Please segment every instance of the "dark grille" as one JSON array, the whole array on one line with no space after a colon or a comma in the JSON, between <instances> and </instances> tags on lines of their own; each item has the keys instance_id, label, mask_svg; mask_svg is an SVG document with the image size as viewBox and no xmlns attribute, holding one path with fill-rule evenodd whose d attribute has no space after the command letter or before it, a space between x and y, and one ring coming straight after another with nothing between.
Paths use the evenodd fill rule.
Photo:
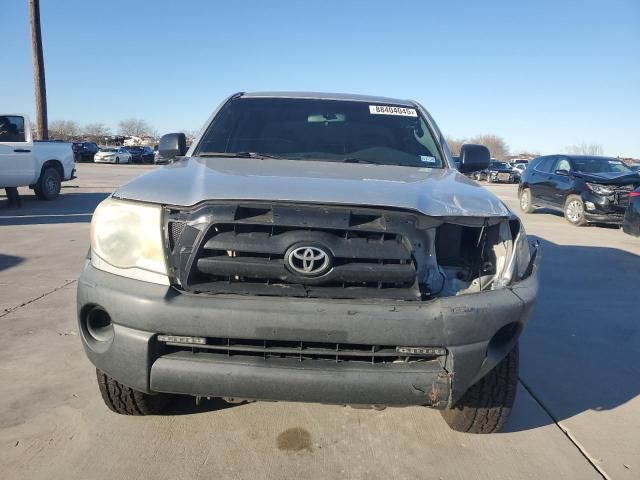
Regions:
<instances>
[{"instance_id":1,"label":"dark grille","mask_svg":"<svg viewBox=\"0 0 640 480\"><path fill-rule=\"evenodd\" d=\"M178 241L186 225L186 222L174 221L169 222L169 241L170 249L173 250L177 241Z\"/></svg>"},{"instance_id":2,"label":"dark grille","mask_svg":"<svg viewBox=\"0 0 640 480\"><path fill-rule=\"evenodd\" d=\"M626 208L628 206L630 193L632 191L635 189L635 185L626 185L614 187L615 192L614 193L614 198L613 200L616 205Z\"/></svg>"},{"instance_id":3,"label":"dark grille","mask_svg":"<svg viewBox=\"0 0 640 480\"><path fill-rule=\"evenodd\" d=\"M288 205L225 205L206 205L191 212L174 212L168 219L169 243L172 269L176 283L185 289L196 293L268 295L303 297L420 299L423 293L417 280L419 271L413 252L427 244L423 231L416 228L416 216L406 213L332 207ZM293 268L288 259L295 247L317 246L330 256L330 268L317 276L301 273Z\"/></svg>"},{"instance_id":4,"label":"dark grille","mask_svg":"<svg viewBox=\"0 0 640 480\"><path fill-rule=\"evenodd\" d=\"M313 360L322 360L336 362L363 362L371 364L401 362L409 363L430 360L446 354L446 350L441 347L423 347L418 351L407 353L405 349L398 352L397 348L408 348L392 346L357 344L270 340L257 340L222 338L206 338L206 344L186 344L169 341L163 342L163 335L157 338L173 351L182 351L205 352L223 355L228 357L235 356L243 356L260 357L266 360L278 358L292 358L300 361ZM415 349L420 347L410 347Z\"/></svg>"}]
</instances>

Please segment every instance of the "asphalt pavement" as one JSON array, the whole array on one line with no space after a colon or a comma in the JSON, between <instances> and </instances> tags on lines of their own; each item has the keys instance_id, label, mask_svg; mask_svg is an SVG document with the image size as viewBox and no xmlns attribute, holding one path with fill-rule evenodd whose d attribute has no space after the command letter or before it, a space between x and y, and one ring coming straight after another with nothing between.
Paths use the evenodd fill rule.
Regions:
<instances>
[{"instance_id":1,"label":"asphalt pavement","mask_svg":"<svg viewBox=\"0 0 640 480\"><path fill-rule=\"evenodd\" d=\"M0 479L36 479L189 478L314 479L504 479L547 478L560 479L640 479L640 334L637 291L640 278L640 241L610 227L572 227L558 214L543 210L523 217L529 237L539 239L543 248L539 300L521 342L521 380L513 414L503 433L482 436L451 432L436 411L418 407L365 410L336 406L268 402L234 405L210 399L197 406L189 398L179 402L167 416L125 418L109 412L98 395L94 370L82 351L75 318L75 283L86 256L91 212L116 187L154 166L79 164L78 179L64 184L62 196L55 202L38 202L28 189L22 189L22 209L8 209L6 198L0 195L0 417ZM517 208L516 185L492 185L488 187L513 208Z\"/></svg>"}]
</instances>

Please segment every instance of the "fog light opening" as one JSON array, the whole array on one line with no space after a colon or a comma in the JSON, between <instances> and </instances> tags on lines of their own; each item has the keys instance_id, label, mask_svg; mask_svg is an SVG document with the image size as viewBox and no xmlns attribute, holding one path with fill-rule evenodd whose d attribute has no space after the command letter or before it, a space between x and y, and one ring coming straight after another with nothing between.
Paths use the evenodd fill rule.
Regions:
<instances>
[{"instance_id":1,"label":"fog light opening","mask_svg":"<svg viewBox=\"0 0 640 480\"><path fill-rule=\"evenodd\" d=\"M92 339L99 342L108 342L112 340L114 336L113 324L109 315L103 308L95 306L86 313L86 326L87 332Z\"/></svg>"}]
</instances>

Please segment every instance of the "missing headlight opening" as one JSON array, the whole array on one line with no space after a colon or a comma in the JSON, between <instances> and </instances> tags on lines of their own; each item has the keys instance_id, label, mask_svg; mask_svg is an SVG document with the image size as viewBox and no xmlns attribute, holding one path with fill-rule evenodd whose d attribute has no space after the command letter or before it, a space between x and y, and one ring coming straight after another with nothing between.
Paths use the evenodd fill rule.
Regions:
<instances>
[{"instance_id":1,"label":"missing headlight opening","mask_svg":"<svg viewBox=\"0 0 640 480\"><path fill-rule=\"evenodd\" d=\"M435 295L445 297L499 288L509 285L512 281L522 279L529 262L529 251L525 233L518 220L501 220L494 224L486 220L479 226L468 226L450 223L444 223L436 229L435 242L436 264L430 271L436 270L441 279L439 284L432 274L428 282Z\"/></svg>"}]
</instances>

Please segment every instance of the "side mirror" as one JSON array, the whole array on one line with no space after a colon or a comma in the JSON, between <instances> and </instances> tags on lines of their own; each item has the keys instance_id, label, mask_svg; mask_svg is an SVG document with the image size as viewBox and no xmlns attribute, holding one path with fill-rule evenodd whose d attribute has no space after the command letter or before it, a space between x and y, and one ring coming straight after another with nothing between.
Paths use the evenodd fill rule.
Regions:
<instances>
[{"instance_id":1,"label":"side mirror","mask_svg":"<svg viewBox=\"0 0 640 480\"><path fill-rule=\"evenodd\" d=\"M490 153L488 148L482 145L470 144L465 144L461 147L459 156L460 160L459 172L464 173L469 173L486 169L490 164Z\"/></svg>"},{"instance_id":2,"label":"side mirror","mask_svg":"<svg viewBox=\"0 0 640 480\"><path fill-rule=\"evenodd\" d=\"M162 136L158 148L160 155L167 160L172 160L178 156L182 156L187 152L186 139L186 135L183 133L170 133Z\"/></svg>"},{"instance_id":3,"label":"side mirror","mask_svg":"<svg viewBox=\"0 0 640 480\"><path fill-rule=\"evenodd\" d=\"M557 175L564 176L569 176L569 172L567 170L561 169L559 170L555 170L555 172L553 172Z\"/></svg>"}]
</instances>

